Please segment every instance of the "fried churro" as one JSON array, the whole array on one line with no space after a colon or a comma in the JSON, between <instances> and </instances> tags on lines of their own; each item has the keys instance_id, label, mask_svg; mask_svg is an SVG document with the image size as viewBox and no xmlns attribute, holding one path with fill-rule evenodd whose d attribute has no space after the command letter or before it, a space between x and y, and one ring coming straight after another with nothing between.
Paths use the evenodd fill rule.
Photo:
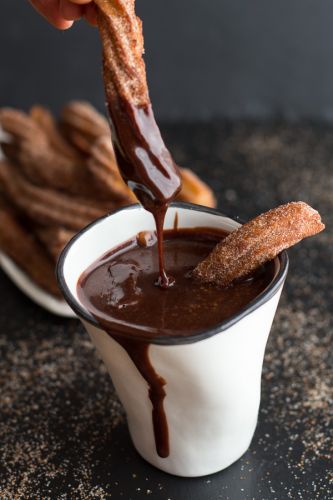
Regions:
<instances>
[{"instance_id":1,"label":"fried churro","mask_svg":"<svg viewBox=\"0 0 333 500\"><path fill-rule=\"evenodd\" d=\"M58 225L59 223L68 228L74 230L79 230L93 220L105 214L107 210L105 205L96 202L92 206L92 201L82 198L74 197L51 189L42 188L31 183L18 173L14 166L5 161L0 161L0 185L13 204L30 218L38 223L43 224ZM112 208L110 201L109 210Z\"/></svg>"},{"instance_id":2,"label":"fried churro","mask_svg":"<svg viewBox=\"0 0 333 500\"><path fill-rule=\"evenodd\" d=\"M115 159L111 140L108 136L103 136L97 140L91 149L89 158L87 162L88 168L100 185L100 189L107 190L111 199L126 201L128 203L132 203L136 201L135 195L127 186L121 176Z\"/></svg>"},{"instance_id":3,"label":"fried churro","mask_svg":"<svg viewBox=\"0 0 333 500\"><path fill-rule=\"evenodd\" d=\"M2 150L10 161L19 166L22 171L29 180L37 184L52 188L66 190L74 194L89 195L92 191L92 177L84 166L84 160L65 141L57 130L51 114L44 108L37 106L31 110L31 116L10 108L0 110L0 123L9 136L9 142L1 142Z\"/></svg>"},{"instance_id":4,"label":"fried churro","mask_svg":"<svg viewBox=\"0 0 333 500\"><path fill-rule=\"evenodd\" d=\"M29 231L24 228L15 217L11 211L2 204L0 207L0 249L7 255L25 272L26 272L35 283L46 291L58 297L62 296L56 282L54 274L54 264L42 248Z\"/></svg>"},{"instance_id":5,"label":"fried churro","mask_svg":"<svg viewBox=\"0 0 333 500\"><path fill-rule=\"evenodd\" d=\"M256 217L230 234L214 248L207 258L197 265L193 272L194 277L203 282L209 282L222 287L228 286L237 280L249 275L261 265L277 256L281 251L294 245L305 238L316 234L326 228L321 221L319 213L304 202L291 202L268 211Z\"/></svg>"},{"instance_id":6,"label":"fried churro","mask_svg":"<svg viewBox=\"0 0 333 500\"><path fill-rule=\"evenodd\" d=\"M30 116L46 134L50 147L57 153L71 160L77 164L82 163L82 155L80 155L79 151L70 145L69 143L61 133L54 118L48 109L39 105L34 105L30 110Z\"/></svg>"},{"instance_id":7,"label":"fried churro","mask_svg":"<svg viewBox=\"0 0 333 500\"><path fill-rule=\"evenodd\" d=\"M36 235L39 240L45 247L55 264L61 252L65 246L69 241L76 233L63 227L59 226L49 226L47 227L37 227L35 230Z\"/></svg>"},{"instance_id":8,"label":"fried churro","mask_svg":"<svg viewBox=\"0 0 333 500\"><path fill-rule=\"evenodd\" d=\"M182 201L193 203L209 207L216 207L216 199L213 192L195 173L188 169L180 168L180 173L182 181L182 187L180 192L176 198Z\"/></svg>"},{"instance_id":9,"label":"fried churro","mask_svg":"<svg viewBox=\"0 0 333 500\"><path fill-rule=\"evenodd\" d=\"M105 136L110 138L111 143L110 129L106 118L102 115L91 105L87 102L81 101L72 101L65 106L62 110L60 118L62 129L70 142L82 153L89 156L92 147L98 139Z\"/></svg>"},{"instance_id":10,"label":"fried churro","mask_svg":"<svg viewBox=\"0 0 333 500\"><path fill-rule=\"evenodd\" d=\"M105 91L110 115L115 134L115 151L118 163L122 176L134 192L145 208L153 212L157 205L165 205L174 198L180 189L181 182L177 168L169 152L165 146L154 118L149 97L146 78L145 65L142 57L143 51L143 42L141 21L135 16L134 0L96 0L98 15L98 25L103 47L103 62Z\"/></svg>"}]
</instances>

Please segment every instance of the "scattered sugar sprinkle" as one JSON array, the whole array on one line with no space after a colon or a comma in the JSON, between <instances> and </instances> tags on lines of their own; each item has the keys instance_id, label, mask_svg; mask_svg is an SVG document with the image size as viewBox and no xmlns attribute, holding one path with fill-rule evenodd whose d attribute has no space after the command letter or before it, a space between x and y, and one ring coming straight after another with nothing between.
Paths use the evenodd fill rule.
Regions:
<instances>
[{"instance_id":1,"label":"scattered sugar sprinkle","mask_svg":"<svg viewBox=\"0 0 333 500\"><path fill-rule=\"evenodd\" d=\"M326 231L291 251L291 270L266 351L262 384L262 401L257 430L249 451L235 464L222 473L201 479L185 480L163 474L141 460L130 444L121 407L115 395L107 373L99 361L87 337L77 322L53 318L32 304L0 274L0 376L1 398L0 421L0 498L5 500L38 498L49 499L133 499L147 497L160 500L220 500L279 500L283 499L326 500L333 498L333 382L333 318L332 209L333 175L333 131L330 127L238 124L216 125L178 126L166 129L166 140L180 163L190 165L218 191L220 209L247 219L273 206L292 200L304 200L319 210L327 227Z\"/></svg>"}]
</instances>

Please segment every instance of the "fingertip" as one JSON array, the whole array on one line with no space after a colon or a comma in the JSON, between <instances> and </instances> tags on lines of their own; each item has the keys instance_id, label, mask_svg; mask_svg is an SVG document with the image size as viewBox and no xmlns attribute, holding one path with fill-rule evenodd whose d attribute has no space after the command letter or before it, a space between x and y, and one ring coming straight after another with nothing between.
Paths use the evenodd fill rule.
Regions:
<instances>
[{"instance_id":1,"label":"fingertip","mask_svg":"<svg viewBox=\"0 0 333 500\"><path fill-rule=\"evenodd\" d=\"M82 15L82 7L71 2L72 1L64 0L60 0L59 9L61 15L65 20L70 21L76 20L80 18Z\"/></svg>"},{"instance_id":2,"label":"fingertip","mask_svg":"<svg viewBox=\"0 0 333 500\"><path fill-rule=\"evenodd\" d=\"M97 9L95 4L93 3L92 3L84 7L84 16L87 22L91 25L95 27L97 26Z\"/></svg>"},{"instance_id":3,"label":"fingertip","mask_svg":"<svg viewBox=\"0 0 333 500\"><path fill-rule=\"evenodd\" d=\"M83 5L87 4L92 3L92 0L69 0L73 3L79 5Z\"/></svg>"},{"instance_id":4,"label":"fingertip","mask_svg":"<svg viewBox=\"0 0 333 500\"><path fill-rule=\"evenodd\" d=\"M54 22L50 21L52 25L56 28L61 30L64 31L72 27L74 21L67 20L65 19L61 19L61 20Z\"/></svg>"}]
</instances>

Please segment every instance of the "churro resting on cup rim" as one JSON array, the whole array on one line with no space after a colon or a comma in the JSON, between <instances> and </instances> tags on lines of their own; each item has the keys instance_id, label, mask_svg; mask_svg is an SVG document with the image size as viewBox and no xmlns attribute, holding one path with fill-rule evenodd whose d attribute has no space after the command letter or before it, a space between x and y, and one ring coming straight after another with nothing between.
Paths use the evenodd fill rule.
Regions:
<instances>
[{"instance_id":1,"label":"churro resting on cup rim","mask_svg":"<svg viewBox=\"0 0 333 500\"><path fill-rule=\"evenodd\" d=\"M318 212L305 203L301 202L291 202L268 211L254 218L230 234L216 246L206 259L199 263L192 273L194 277L203 282L209 282L224 287L231 285L234 281L249 275L261 265L275 258L281 251L294 245L305 238L321 232L325 227Z\"/></svg>"}]
</instances>

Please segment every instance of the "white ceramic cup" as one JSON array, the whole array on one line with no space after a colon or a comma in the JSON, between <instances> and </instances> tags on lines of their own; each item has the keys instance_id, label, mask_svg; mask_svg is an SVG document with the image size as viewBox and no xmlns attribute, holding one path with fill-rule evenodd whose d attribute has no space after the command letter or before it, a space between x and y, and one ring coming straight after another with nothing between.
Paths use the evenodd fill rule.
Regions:
<instances>
[{"instance_id":1,"label":"white ceramic cup","mask_svg":"<svg viewBox=\"0 0 333 500\"><path fill-rule=\"evenodd\" d=\"M91 224L70 241L60 257L57 269L58 281L66 300L81 319L109 372L118 395L126 411L129 429L134 445L142 457L155 466L171 474L190 477L207 475L224 469L241 457L247 449L255 431L260 400L261 374L265 347L288 268L288 258L285 252L275 259L276 273L271 283L259 296L236 315L213 328L193 337L177 338L161 337L149 346L149 356L155 371L166 380L164 405L169 429L170 453L167 458L161 458L156 451L152 420L152 405L148 395L148 386L123 348L101 328L79 300L77 292L78 280L87 267L108 251L144 230L155 230L154 221L151 215L138 205L126 207ZM214 210L190 204L176 203L169 208L165 222L165 229L171 229L178 213L178 228L195 227L211 227L231 231L238 227L238 223Z\"/></svg>"}]
</instances>

